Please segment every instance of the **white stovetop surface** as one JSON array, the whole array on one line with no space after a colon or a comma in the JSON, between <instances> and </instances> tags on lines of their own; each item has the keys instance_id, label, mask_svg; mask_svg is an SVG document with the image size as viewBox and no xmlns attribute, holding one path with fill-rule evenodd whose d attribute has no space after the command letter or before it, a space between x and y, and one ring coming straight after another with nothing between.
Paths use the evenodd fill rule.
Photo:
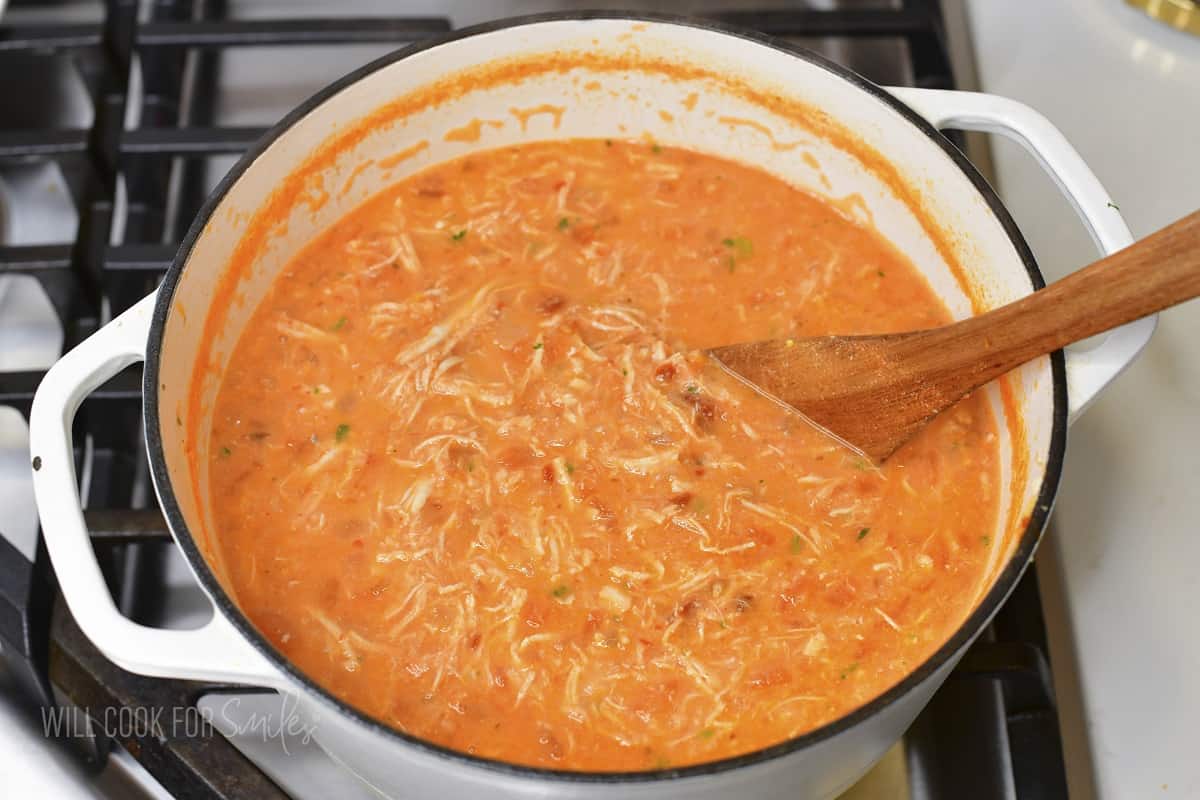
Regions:
<instances>
[{"instance_id":1,"label":"white stovetop surface","mask_svg":"<svg viewBox=\"0 0 1200 800\"><path fill-rule=\"evenodd\" d=\"M1135 365L1111 387L1070 431L1066 470L1050 532L1039 558L1065 735L1071 798L1200 798L1200 627L1195 619L1200 582L1200 301L1164 313L1155 337ZM1200 39L1166 28L1116 0L966 0L981 89L1025 101L1049 117L1084 156L1117 203L1136 236L1143 236L1200 206ZM1037 166L1013 145L995 146L998 188L1051 280L1095 257L1089 240ZM1077 657L1083 669L1058 669Z\"/></svg>"}]
</instances>

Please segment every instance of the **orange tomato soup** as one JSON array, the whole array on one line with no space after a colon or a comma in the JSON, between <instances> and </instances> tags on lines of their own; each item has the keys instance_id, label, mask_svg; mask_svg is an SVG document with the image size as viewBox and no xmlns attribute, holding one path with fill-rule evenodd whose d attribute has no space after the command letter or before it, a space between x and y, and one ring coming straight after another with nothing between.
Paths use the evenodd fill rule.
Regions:
<instances>
[{"instance_id":1,"label":"orange tomato soup","mask_svg":"<svg viewBox=\"0 0 1200 800\"><path fill-rule=\"evenodd\" d=\"M246 328L223 377L209 447L214 527L238 603L270 640L316 681L350 704L410 734L480 756L542 767L611 771L687 765L756 750L827 724L894 685L944 642L970 611L981 591L999 504L997 425L982 395L967 398L879 469L734 380L695 351L709 346L767 337L886 332L932 326L950 319L920 274L884 240L821 201L755 168L692 152L634 142L575 140L530 144L482 153L431 168L383 192L321 235L284 270Z\"/></svg>"}]
</instances>

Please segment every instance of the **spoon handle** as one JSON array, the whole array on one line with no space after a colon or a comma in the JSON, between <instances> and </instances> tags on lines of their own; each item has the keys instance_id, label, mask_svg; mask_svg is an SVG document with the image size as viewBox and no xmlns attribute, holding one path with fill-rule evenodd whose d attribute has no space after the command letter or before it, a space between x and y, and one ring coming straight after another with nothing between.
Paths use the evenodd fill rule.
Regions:
<instances>
[{"instance_id":1,"label":"spoon handle","mask_svg":"<svg viewBox=\"0 0 1200 800\"><path fill-rule=\"evenodd\" d=\"M927 367L939 374L950 394L971 390L1032 359L1200 295L1200 210L1147 237L1014 303L946 327L923 332L912 345L930 356L936 355L936 365L928 360ZM949 385L961 380L961 386Z\"/></svg>"}]
</instances>

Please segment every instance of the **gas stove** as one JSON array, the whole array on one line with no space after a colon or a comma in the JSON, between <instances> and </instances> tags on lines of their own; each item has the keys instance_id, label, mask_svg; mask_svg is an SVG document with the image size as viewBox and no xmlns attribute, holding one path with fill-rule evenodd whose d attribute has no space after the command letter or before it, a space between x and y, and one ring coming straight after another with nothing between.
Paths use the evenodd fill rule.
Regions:
<instances>
[{"instance_id":1,"label":"gas stove","mask_svg":"<svg viewBox=\"0 0 1200 800\"><path fill-rule=\"evenodd\" d=\"M562 8L573 3L507 2L486 4L421 2L341 2L331 18L329 4L312 0L255 3L218 0L110 0L102 3L17 3L0 20L0 448L0 772L16 782L11 797L47 792L56 798L145 796L198 798L375 797L375 793L333 762L292 723L286 703L272 692L138 677L112 666L82 635L56 593L33 511L26 423L34 389L52 360L154 288L206 194L243 149L292 106L331 80L386 51L486 18ZM1036 573L1031 570L995 621L903 740L846 798L1058 798L1067 795L1062 748ZM141 431L140 373L132 367L87 399L75 423L76 465L92 540L114 595L125 614L146 625L187 628L202 623L211 610L170 541L150 485ZM956 86L941 9L934 0L895 2L813 2L673 3L668 10L716 17L798 42L887 85ZM621 7L663 10L660 3L621 3Z\"/></svg>"}]
</instances>

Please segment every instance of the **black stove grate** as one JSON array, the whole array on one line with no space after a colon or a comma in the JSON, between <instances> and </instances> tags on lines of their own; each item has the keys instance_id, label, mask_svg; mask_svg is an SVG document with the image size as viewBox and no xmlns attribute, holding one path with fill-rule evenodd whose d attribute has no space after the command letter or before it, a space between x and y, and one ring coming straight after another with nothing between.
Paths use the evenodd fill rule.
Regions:
<instances>
[{"instance_id":1,"label":"black stove grate","mask_svg":"<svg viewBox=\"0 0 1200 800\"><path fill-rule=\"evenodd\" d=\"M230 20L224 0L105 0L101 22L90 24L0 24L0 72L12 64L35 72L66 59L78 71L92 103L93 120L85 129L0 128L0 165L50 161L62 168L80 223L72 241L54 245L0 246L0 273L33 276L44 289L63 327L66 350L153 289L175 252L176 243L204 200L204 159L243 152L264 129L213 125L220 52L241 47L377 44L400 45L450 30L447 20L434 18ZM1066 797L1061 748L1035 579L1031 571L985 637L973 649L906 738L911 797L923 800L963 797L1032 800ZM153 624L162 592L161 553L169 538L148 486L141 427L140 372L131 367L85 400L76 421L77 458L80 473L87 457L90 469L87 518L94 545L119 605L131 618ZM95 715L110 707L192 705L204 693L246 689L137 677L112 666L82 635L56 593L43 548L32 564L0 535L0 637L10 670L37 705L87 708ZM909 0L894 8L722 12L711 17L793 39L858 42L887 38L903 41L911 84L933 87L954 86L936 0ZM285 798L284 792L224 738L211 730L196 738L162 735L120 741L174 796L182 798ZM0 372L0 403L27 415L41 372ZM111 743L98 736L80 739L83 758L96 767L103 764Z\"/></svg>"}]
</instances>

